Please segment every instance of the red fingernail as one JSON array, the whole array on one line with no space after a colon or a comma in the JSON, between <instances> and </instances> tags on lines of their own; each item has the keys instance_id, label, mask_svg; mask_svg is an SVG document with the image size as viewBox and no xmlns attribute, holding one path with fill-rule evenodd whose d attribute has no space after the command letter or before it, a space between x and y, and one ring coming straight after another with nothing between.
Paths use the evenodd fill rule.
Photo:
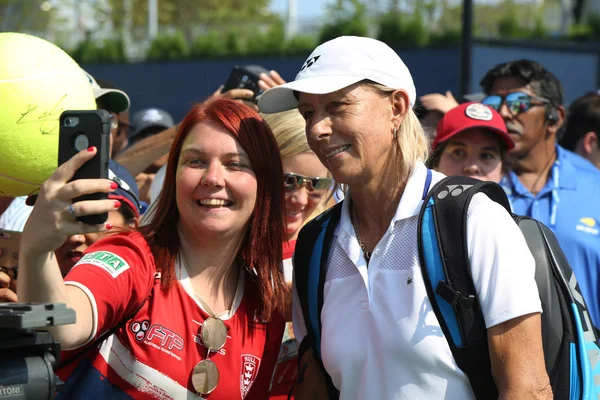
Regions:
<instances>
[{"instance_id":1,"label":"red fingernail","mask_svg":"<svg viewBox=\"0 0 600 400\"><path fill-rule=\"evenodd\" d=\"M91 146L87 148L88 153L89 152L93 152L95 148L95 146Z\"/></svg>"},{"instance_id":2,"label":"red fingernail","mask_svg":"<svg viewBox=\"0 0 600 400\"><path fill-rule=\"evenodd\" d=\"M110 223L106 223L105 226L107 230L111 230L113 227L114 226Z\"/></svg>"},{"instance_id":3,"label":"red fingernail","mask_svg":"<svg viewBox=\"0 0 600 400\"><path fill-rule=\"evenodd\" d=\"M114 208L118 209L121 206L121 202L117 200L118 201L114 201Z\"/></svg>"},{"instance_id":4,"label":"red fingernail","mask_svg":"<svg viewBox=\"0 0 600 400\"><path fill-rule=\"evenodd\" d=\"M116 182L112 182L110 183L110 187L112 190L116 190L118 188L118 184Z\"/></svg>"}]
</instances>

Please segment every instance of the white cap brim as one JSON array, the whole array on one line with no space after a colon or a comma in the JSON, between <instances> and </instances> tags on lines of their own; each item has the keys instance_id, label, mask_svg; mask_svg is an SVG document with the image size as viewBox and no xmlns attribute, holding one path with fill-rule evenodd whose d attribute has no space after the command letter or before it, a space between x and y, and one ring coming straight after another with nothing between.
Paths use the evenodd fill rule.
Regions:
<instances>
[{"instance_id":1,"label":"white cap brim","mask_svg":"<svg viewBox=\"0 0 600 400\"><path fill-rule=\"evenodd\" d=\"M126 93L122 91L117 89L103 88L93 88L93 90L96 100L103 98L102 102L103 101L109 109L107 111L116 113L120 113L125 111L130 108L130 100Z\"/></svg>"},{"instance_id":2,"label":"white cap brim","mask_svg":"<svg viewBox=\"0 0 600 400\"><path fill-rule=\"evenodd\" d=\"M325 94L337 91L363 80L364 79L356 76L337 76L321 76L309 77L291 82L269 89L258 97L258 103L259 111L265 113L275 113L295 109L298 105L298 101L294 95L295 90L297 92L313 94Z\"/></svg>"}]
</instances>

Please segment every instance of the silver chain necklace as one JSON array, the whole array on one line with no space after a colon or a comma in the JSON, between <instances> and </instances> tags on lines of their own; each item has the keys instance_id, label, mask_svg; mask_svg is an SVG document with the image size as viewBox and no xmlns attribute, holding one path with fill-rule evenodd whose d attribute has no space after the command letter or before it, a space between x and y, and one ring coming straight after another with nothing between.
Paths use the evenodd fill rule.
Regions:
<instances>
[{"instance_id":1,"label":"silver chain necklace","mask_svg":"<svg viewBox=\"0 0 600 400\"><path fill-rule=\"evenodd\" d=\"M351 208L350 216L351 218L351 223L355 231L356 237L360 247L363 253L368 264L370 260L372 253L372 251L368 251L366 250L366 246L364 244L361 240L357 222L356 214L354 205L352 203Z\"/></svg>"}]
</instances>

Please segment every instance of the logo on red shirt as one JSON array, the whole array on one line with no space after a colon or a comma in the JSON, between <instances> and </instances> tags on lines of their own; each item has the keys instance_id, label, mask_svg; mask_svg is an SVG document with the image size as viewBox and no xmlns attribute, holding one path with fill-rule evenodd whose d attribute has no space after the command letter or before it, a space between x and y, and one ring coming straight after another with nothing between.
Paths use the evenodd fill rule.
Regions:
<instances>
[{"instance_id":1,"label":"logo on red shirt","mask_svg":"<svg viewBox=\"0 0 600 400\"><path fill-rule=\"evenodd\" d=\"M150 346L160 350L180 360L182 358L171 352L173 349L181 351L184 347L184 341L182 337L164 326L157 324L150 325L150 321L147 320L133 322L130 326L130 329L135 335L136 340Z\"/></svg>"},{"instance_id":2,"label":"logo on red shirt","mask_svg":"<svg viewBox=\"0 0 600 400\"><path fill-rule=\"evenodd\" d=\"M242 369L240 377L240 384L241 398L244 399L248 393L257 376L261 359L253 355L244 354L241 356L242 362Z\"/></svg>"}]
</instances>

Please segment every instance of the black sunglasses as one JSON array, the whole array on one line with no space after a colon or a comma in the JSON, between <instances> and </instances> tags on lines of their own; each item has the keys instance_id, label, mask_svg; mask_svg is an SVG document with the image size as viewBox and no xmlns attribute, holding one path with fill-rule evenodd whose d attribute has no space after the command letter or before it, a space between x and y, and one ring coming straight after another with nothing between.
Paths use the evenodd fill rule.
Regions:
<instances>
[{"instance_id":1,"label":"black sunglasses","mask_svg":"<svg viewBox=\"0 0 600 400\"><path fill-rule=\"evenodd\" d=\"M313 177L308 177L292 173L284 173L284 188L286 192L291 192L296 190L305 185L309 191L320 190L324 190L330 187L333 180L329 178Z\"/></svg>"},{"instance_id":2,"label":"black sunglasses","mask_svg":"<svg viewBox=\"0 0 600 400\"><path fill-rule=\"evenodd\" d=\"M499 112L503 104L505 103L510 111L515 116L528 111L530 109L535 106L552 104L550 100L539 96L533 96L523 92L512 92L503 96L499 95L490 95L484 98L481 102L482 103L489 106ZM536 104L533 102L535 101L540 102Z\"/></svg>"}]
</instances>

